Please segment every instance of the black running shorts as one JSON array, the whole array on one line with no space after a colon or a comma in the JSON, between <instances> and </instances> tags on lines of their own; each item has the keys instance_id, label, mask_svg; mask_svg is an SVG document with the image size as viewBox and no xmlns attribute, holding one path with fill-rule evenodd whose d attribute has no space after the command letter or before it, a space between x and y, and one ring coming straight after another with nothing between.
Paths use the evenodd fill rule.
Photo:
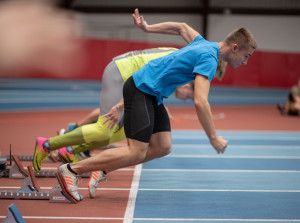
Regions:
<instances>
[{"instance_id":1,"label":"black running shorts","mask_svg":"<svg viewBox=\"0 0 300 223\"><path fill-rule=\"evenodd\" d=\"M136 88L135 84L132 77L129 77L125 83L123 88L124 106L124 128L127 139L128 138L134 139L143 142L148 143L153 133L171 131L170 122L168 114L163 104L158 105L156 97L145 93Z\"/></svg>"}]
</instances>

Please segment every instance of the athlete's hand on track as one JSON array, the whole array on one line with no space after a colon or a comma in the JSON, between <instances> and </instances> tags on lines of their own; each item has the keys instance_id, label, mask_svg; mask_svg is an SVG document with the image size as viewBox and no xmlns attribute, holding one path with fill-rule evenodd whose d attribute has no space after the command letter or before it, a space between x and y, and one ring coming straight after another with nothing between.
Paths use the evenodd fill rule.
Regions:
<instances>
[{"instance_id":1,"label":"athlete's hand on track","mask_svg":"<svg viewBox=\"0 0 300 223\"><path fill-rule=\"evenodd\" d=\"M106 125L104 124L108 123L106 127L108 130L108 128L112 129L118 121L120 117L121 113L121 111L116 108L118 107L114 106L113 106L109 113L106 114L101 117L103 117L108 118L101 124Z\"/></svg>"},{"instance_id":2,"label":"athlete's hand on track","mask_svg":"<svg viewBox=\"0 0 300 223\"><path fill-rule=\"evenodd\" d=\"M225 138L221 136L217 136L216 138L211 140L211 143L214 148L217 152L218 153L224 153L227 146L228 140L224 139Z\"/></svg>"},{"instance_id":3,"label":"athlete's hand on track","mask_svg":"<svg viewBox=\"0 0 300 223\"><path fill-rule=\"evenodd\" d=\"M132 14L134 21L134 23L137 27L146 32L147 30L147 25L148 25L146 21L144 20L143 16L140 16L139 14L139 10L137 9L135 9L134 14Z\"/></svg>"}]
</instances>

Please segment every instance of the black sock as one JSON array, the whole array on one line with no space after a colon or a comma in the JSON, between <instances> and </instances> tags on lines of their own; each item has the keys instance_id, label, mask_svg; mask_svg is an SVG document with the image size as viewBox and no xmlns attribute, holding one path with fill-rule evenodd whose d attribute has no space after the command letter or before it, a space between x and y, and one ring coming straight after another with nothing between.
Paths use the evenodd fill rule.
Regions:
<instances>
[{"instance_id":1,"label":"black sock","mask_svg":"<svg viewBox=\"0 0 300 223\"><path fill-rule=\"evenodd\" d=\"M73 169L72 171L70 164L68 162L67 166L68 170L73 173L73 174L78 175Z\"/></svg>"},{"instance_id":2,"label":"black sock","mask_svg":"<svg viewBox=\"0 0 300 223\"><path fill-rule=\"evenodd\" d=\"M90 154L90 150L85 151L83 152L85 156L86 155L88 157L92 156Z\"/></svg>"}]
</instances>

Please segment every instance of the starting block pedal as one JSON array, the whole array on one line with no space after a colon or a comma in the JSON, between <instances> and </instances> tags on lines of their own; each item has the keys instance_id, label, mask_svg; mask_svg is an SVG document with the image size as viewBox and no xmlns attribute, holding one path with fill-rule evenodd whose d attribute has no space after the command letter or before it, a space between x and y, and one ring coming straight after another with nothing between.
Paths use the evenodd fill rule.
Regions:
<instances>
[{"instance_id":1,"label":"starting block pedal","mask_svg":"<svg viewBox=\"0 0 300 223\"><path fill-rule=\"evenodd\" d=\"M29 176L29 172L25 170L23 166L18 157L19 156L13 155L12 156L12 157L15 162L15 163L9 170L9 178L25 178Z\"/></svg>"},{"instance_id":2,"label":"starting block pedal","mask_svg":"<svg viewBox=\"0 0 300 223\"><path fill-rule=\"evenodd\" d=\"M71 198L69 198L68 194L66 197L66 192L63 191L60 185L61 184L58 184L52 188L50 192L49 202L52 203L71 203L75 204L79 202L78 201Z\"/></svg>"},{"instance_id":3,"label":"starting block pedal","mask_svg":"<svg viewBox=\"0 0 300 223\"><path fill-rule=\"evenodd\" d=\"M8 207L8 213L6 217L3 222L4 223L26 223L26 222L22 216L17 206L13 203Z\"/></svg>"},{"instance_id":4,"label":"starting block pedal","mask_svg":"<svg viewBox=\"0 0 300 223\"><path fill-rule=\"evenodd\" d=\"M59 183L53 188L52 193L54 195L50 201L55 202L66 202L66 199L70 202L74 204L78 203L78 200L74 199L73 197L69 195L68 190L67 192L63 186L60 186L64 184L64 183L60 174L60 173L57 172L56 175L56 177ZM61 200L59 196L63 196L65 198Z\"/></svg>"}]
</instances>

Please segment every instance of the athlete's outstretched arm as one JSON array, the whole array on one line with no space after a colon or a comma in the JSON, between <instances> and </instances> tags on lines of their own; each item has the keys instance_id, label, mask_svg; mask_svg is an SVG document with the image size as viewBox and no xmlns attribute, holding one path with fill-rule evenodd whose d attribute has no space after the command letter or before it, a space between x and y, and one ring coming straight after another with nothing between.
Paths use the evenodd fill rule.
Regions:
<instances>
[{"instance_id":1,"label":"athlete's outstretched arm","mask_svg":"<svg viewBox=\"0 0 300 223\"><path fill-rule=\"evenodd\" d=\"M225 140L222 136L218 136L215 130L210 106L208 102L208 97L210 85L210 83L207 77L197 74L196 77L195 81L194 94L194 101L197 114L199 120L211 143L215 150L219 153L224 153L225 150L227 145L227 140Z\"/></svg>"},{"instance_id":2,"label":"athlete's outstretched arm","mask_svg":"<svg viewBox=\"0 0 300 223\"><path fill-rule=\"evenodd\" d=\"M143 17L139 15L139 13L138 9L135 9L134 14L132 14L134 20L134 24L139 28L145 32L153 33L170 34L177 35L181 35L184 40L188 43L191 43L200 34L195 30L191 27L185 23L173 22L167 22L150 25L147 24Z\"/></svg>"}]
</instances>

